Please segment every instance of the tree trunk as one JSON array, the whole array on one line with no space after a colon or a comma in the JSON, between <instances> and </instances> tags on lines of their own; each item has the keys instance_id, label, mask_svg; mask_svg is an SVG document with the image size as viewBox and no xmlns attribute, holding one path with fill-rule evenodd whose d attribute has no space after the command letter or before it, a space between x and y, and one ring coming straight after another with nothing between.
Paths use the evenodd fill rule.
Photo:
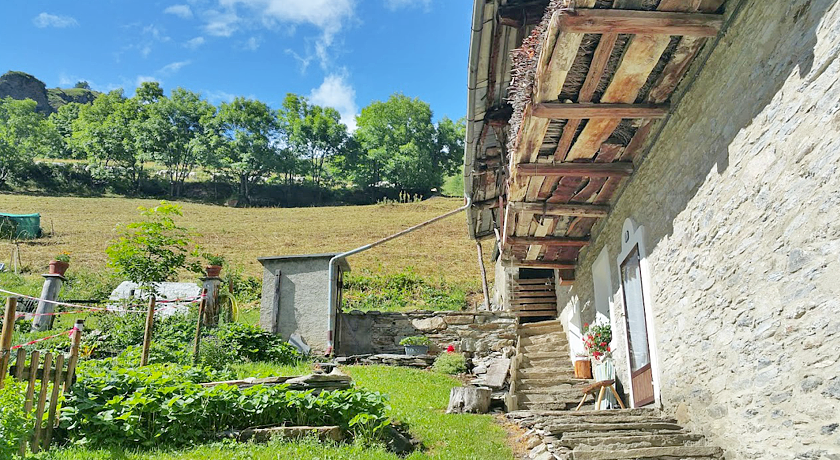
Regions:
<instances>
[{"instance_id":1,"label":"tree trunk","mask_svg":"<svg viewBox=\"0 0 840 460\"><path fill-rule=\"evenodd\" d=\"M446 413L452 414L453 413L487 413L489 408L492 391L488 388L482 388L470 386L464 387L456 387L451 389L449 404Z\"/></svg>"}]
</instances>

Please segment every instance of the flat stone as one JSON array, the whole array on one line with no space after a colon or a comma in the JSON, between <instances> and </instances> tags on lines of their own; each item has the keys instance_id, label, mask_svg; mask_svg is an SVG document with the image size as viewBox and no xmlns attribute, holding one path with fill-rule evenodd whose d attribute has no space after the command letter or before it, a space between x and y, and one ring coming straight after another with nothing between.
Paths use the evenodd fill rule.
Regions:
<instances>
[{"instance_id":1,"label":"flat stone","mask_svg":"<svg viewBox=\"0 0 840 460\"><path fill-rule=\"evenodd\" d=\"M444 329L447 327L447 323L443 318L435 316L430 318L420 319L416 319L411 321L412 325L417 329L421 331L428 332L436 331Z\"/></svg>"},{"instance_id":2,"label":"flat stone","mask_svg":"<svg viewBox=\"0 0 840 460\"><path fill-rule=\"evenodd\" d=\"M487 370L487 374L484 378L487 386L497 389L504 387L510 367L511 360L503 358L494 361Z\"/></svg>"}]
</instances>

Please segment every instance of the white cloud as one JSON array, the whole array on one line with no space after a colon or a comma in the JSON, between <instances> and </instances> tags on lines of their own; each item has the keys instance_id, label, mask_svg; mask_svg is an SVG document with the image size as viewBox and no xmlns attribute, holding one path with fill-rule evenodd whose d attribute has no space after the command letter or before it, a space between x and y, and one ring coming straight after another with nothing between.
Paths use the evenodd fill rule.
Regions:
<instances>
[{"instance_id":1,"label":"white cloud","mask_svg":"<svg viewBox=\"0 0 840 460\"><path fill-rule=\"evenodd\" d=\"M201 36L199 36L194 38L187 41L184 45L186 47L190 49L196 49L205 43L205 39Z\"/></svg>"},{"instance_id":2,"label":"white cloud","mask_svg":"<svg viewBox=\"0 0 840 460\"><path fill-rule=\"evenodd\" d=\"M160 82L160 79L154 78L156 77L148 76L141 75L136 77L135 84L138 88L142 83L147 82L156 82L154 81Z\"/></svg>"},{"instance_id":3,"label":"white cloud","mask_svg":"<svg viewBox=\"0 0 840 460\"><path fill-rule=\"evenodd\" d=\"M36 27L43 28L49 27L62 28L78 26L78 22L72 17L55 15L43 12L32 19L33 23Z\"/></svg>"},{"instance_id":4,"label":"white cloud","mask_svg":"<svg viewBox=\"0 0 840 460\"><path fill-rule=\"evenodd\" d=\"M394 11L399 9L406 8L423 7L423 9L428 11L431 6L432 0L385 0L385 5L389 10Z\"/></svg>"},{"instance_id":5,"label":"white cloud","mask_svg":"<svg viewBox=\"0 0 840 460\"><path fill-rule=\"evenodd\" d=\"M181 4L178 4L167 7L163 13L175 15L184 19L189 19L193 17L192 11L189 5Z\"/></svg>"},{"instance_id":6,"label":"white cloud","mask_svg":"<svg viewBox=\"0 0 840 460\"><path fill-rule=\"evenodd\" d=\"M245 48L252 51L256 51L259 47L262 42L263 41L259 38L255 37L250 37L245 44Z\"/></svg>"},{"instance_id":7,"label":"white cloud","mask_svg":"<svg viewBox=\"0 0 840 460\"><path fill-rule=\"evenodd\" d=\"M285 53L292 55L296 61L297 60L301 66L301 73L305 73L310 63L311 63L312 57L310 56L305 57L290 49L285 49Z\"/></svg>"},{"instance_id":8,"label":"white cloud","mask_svg":"<svg viewBox=\"0 0 840 460\"><path fill-rule=\"evenodd\" d=\"M315 52L324 66L329 61L328 50L334 43L336 35L346 27L348 22L354 19L357 0L218 0L219 10L207 11L205 30L212 35L231 36L236 30L259 27L274 29L281 25L293 28L299 25L309 25L318 29L320 34L315 43Z\"/></svg>"},{"instance_id":9,"label":"white cloud","mask_svg":"<svg viewBox=\"0 0 840 460\"><path fill-rule=\"evenodd\" d=\"M358 111L358 107L355 100L356 96L354 88L348 83L345 75L333 74L325 77L323 83L317 88L313 89L308 98L315 104L335 108L341 115L341 122L345 124L351 132L356 130L356 122L355 118Z\"/></svg>"},{"instance_id":10,"label":"white cloud","mask_svg":"<svg viewBox=\"0 0 840 460\"><path fill-rule=\"evenodd\" d=\"M205 91L204 93L210 102L217 105L222 102L231 103L236 97L236 95L222 91Z\"/></svg>"},{"instance_id":11,"label":"white cloud","mask_svg":"<svg viewBox=\"0 0 840 460\"><path fill-rule=\"evenodd\" d=\"M177 62L173 62L166 65L157 71L157 74L160 75L167 76L175 73L185 66L190 64L192 61L179 61Z\"/></svg>"}]
</instances>

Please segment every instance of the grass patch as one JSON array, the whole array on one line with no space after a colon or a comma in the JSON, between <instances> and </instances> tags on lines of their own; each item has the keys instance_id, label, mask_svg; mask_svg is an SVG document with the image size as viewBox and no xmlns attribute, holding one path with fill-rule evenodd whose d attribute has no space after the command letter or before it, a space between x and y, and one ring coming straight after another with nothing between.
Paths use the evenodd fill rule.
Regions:
<instances>
[{"instance_id":1,"label":"grass patch","mask_svg":"<svg viewBox=\"0 0 840 460\"><path fill-rule=\"evenodd\" d=\"M462 288L450 286L443 279L433 284L416 274L412 269L403 272L394 274L350 273L345 277L345 289L343 295L343 310L348 311L356 310L367 311L398 311L415 310L458 311L467 306L467 292Z\"/></svg>"},{"instance_id":2,"label":"grass patch","mask_svg":"<svg viewBox=\"0 0 840 460\"><path fill-rule=\"evenodd\" d=\"M250 377L260 378L280 376L298 376L312 373L312 363L305 361L294 364L284 365L271 363L259 362L242 363L232 365L231 369L239 380Z\"/></svg>"},{"instance_id":3,"label":"grass patch","mask_svg":"<svg viewBox=\"0 0 840 460\"><path fill-rule=\"evenodd\" d=\"M426 452L416 452L406 458L410 460L498 460L513 459L512 454L505 441L506 435L502 427L494 423L492 416L466 414L452 415L444 413L451 387L461 386L459 381L451 377L421 370L383 366L351 366L342 369L352 375L359 388L387 393L390 397L390 416L409 425L413 434L422 440L427 448ZM230 460L324 459L345 460L399 460L400 458L379 448L367 448L357 445L333 445L317 443L310 439L291 442L274 442L266 444L252 444L216 443L180 450L134 452L117 450L113 451L91 450L80 448L61 449L51 452L46 458L57 460L153 460L192 460L224 458ZM265 365L265 371L274 373L283 371L286 367Z\"/></svg>"}]
</instances>

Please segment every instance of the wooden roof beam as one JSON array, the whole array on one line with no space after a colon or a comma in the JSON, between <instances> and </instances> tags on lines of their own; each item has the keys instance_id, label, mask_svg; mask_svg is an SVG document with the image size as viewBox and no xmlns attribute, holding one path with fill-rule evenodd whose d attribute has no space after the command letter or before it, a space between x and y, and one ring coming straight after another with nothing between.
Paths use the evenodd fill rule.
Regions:
<instances>
[{"instance_id":1,"label":"wooden roof beam","mask_svg":"<svg viewBox=\"0 0 840 460\"><path fill-rule=\"evenodd\" d=\"M506 244L513 246L520 246L535 245L559 247L584 247L589 245L589 238L583 238L551 237L527 237L507 236Z\"/></svg>"},{"instance_id":2,"label":"wooden roof beam","mask_svg":"<svg viewBox=\"0 0 840 460\"><path fill-rule=\"evenodd\" d=\"M579 9L563 15L561 22L563 31L569 33L601 33L652 35L667 35L709 37L717 35L723 25L723 16L718 14L690 13L678 13L658 11L646 11L615 9Z\"/></svg>"},{"instance_id":3,"label":"wooden roof beam","mask_svg":"<svg viewBox=\"0 0 840 460\"><path fill-rule=\"evenodd\" d=\"M632 162L616 162L614 163L557 163L553 164L531 163L521 164L517 166L517 174L524 177L534 176L553 177L571 176L588 177L626 177L631 175L634 170Z\"/></svg>"},{"instance_id":4,"label":"wooden roof beam","mask_svg":"<svg viewBox=\"0 0 840 460\"><path fill-rule=\"evenodd\" d=\"M523 268L533 268L556 269L566 270L569 269L577 269L577 264L573 261L565 261L527 260L517 261L512 262L518 267Z\"/></svg>"},{"instance_id":5,"label":"wooden roof beam","mask_svg":"<svg viewBox=\"0 0 840 460\"><path fill-rule=\"evenodd\" d=\"M553 102L536 104L532 112L535 117L555 119L586 119L607 118L614 119L618 118L625 119L644 118L642 119L663 118L668 115L670 108L668 104L607 104L585 103L561 103Z\"/></svg>"},{"instance_id":6,"label":"wooden roof beam","mask_svg":"<svg viewBox=\"0 0 840 460\"><path fill-rule=\"evenodd\" d=\"M606 217L610 209L608 205L585 204L570 204L538 203L513 202L508 205L512 207L514 212L526 212L549 216L599 217Z\"/></svg>"}]
</instances>

